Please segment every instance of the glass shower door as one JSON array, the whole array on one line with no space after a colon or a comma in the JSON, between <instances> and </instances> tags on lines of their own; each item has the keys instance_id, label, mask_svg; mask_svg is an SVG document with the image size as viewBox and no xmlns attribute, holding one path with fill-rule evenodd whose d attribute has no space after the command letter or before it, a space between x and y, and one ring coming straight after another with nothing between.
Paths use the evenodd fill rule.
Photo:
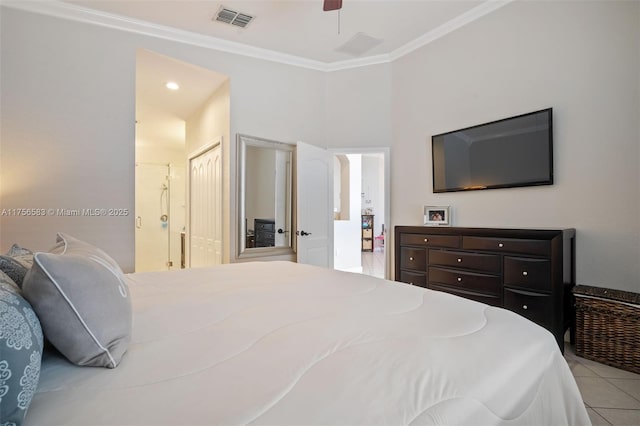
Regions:
<instances>
[{"instance_id":1,"label":"glass shower door","mask_svg":"<svg viewBox=\"0 0 640 426\"><path fill-rule=\"evenodd\" d=\"M135 226L135 268L136 272L166 270L170 268L170 247L169 230L170 208L169 165L137 163L136 167Z\"/></svg>"}]
</instances>

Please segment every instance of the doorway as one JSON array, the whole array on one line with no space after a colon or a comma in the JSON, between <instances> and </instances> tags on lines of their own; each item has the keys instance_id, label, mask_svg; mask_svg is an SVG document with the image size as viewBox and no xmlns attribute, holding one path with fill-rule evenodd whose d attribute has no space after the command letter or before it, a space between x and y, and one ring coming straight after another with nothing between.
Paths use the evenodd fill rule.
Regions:
<instances>
[{"instance_id":1,"label":"doorway","mask_svg":"<svg viewBox=\"0 0 640 426\"><path fill-rule=\"evenodd\" d=\"M224 99L228 90L228 77L214 71L200 67L144 49L140 49L136 52L135 135L136 182L135 200L136 210L135 242L136 250L136 271L176 269L188 267L189 259L187 185L189 174L189 152L202 151L202 141L212 140L215 136L228 134L229 112L214 108L219 104L228 109L228 104L219 100ZM215 121L211 117L223 117Z\"/></svg>"},{"instance_id":2,"label":"doorway","mask_svg":"<svg viewBox=\"0 0 640 426\"><path fill-rule=\"evenodd\" d=\"M389 174L389 148L359 149L334 150L334 265L337 269L386 278L389 268L390 256L386 249L387 237L387 225L390 219Z\"/></svg>"}]
</instances>

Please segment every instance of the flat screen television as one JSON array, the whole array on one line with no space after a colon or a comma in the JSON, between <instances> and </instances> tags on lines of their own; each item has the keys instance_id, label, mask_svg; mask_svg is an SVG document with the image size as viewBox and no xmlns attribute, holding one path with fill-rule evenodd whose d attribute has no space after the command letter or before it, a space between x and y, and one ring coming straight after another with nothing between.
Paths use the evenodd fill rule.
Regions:
<instances>
[{"instance_id":1,"label":"flat screen television","mask_svg":"<svg viewBox=\"0 0 640 426\"><path fill-rule=\"evenodd\" d=\"M553 185L553 159L552 108L520 115L437 135L432 136L432 155L433 189L434 193L541 185Z\"/></svg>"}]
</instances>

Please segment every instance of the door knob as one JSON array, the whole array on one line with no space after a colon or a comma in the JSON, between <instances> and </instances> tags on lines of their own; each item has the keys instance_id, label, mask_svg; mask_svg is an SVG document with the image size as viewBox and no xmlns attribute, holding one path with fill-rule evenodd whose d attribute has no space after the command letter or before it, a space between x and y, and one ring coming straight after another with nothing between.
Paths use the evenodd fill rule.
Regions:
<instances>
[{"instance_id":1,"label":"door knob","mask_svg":"<svg viewBox=\"0 0 640 426\"><path fill-rule=\"evenodd\" d=\"M311 233L305 232L303 229L301 232L300 230L300 235L303 236L311 235Z\"/></svg>"},{"instance_id":2,"label":"door knob","mask_svg":"<svg viewBox=\"0 0 640 426\"><path fill-rule=\"evenodd\" d=\"M280 227L277 231L278 234L285 234L289 232L290 231L286 231L281 228Z\"/></svg>"}]
</instances>

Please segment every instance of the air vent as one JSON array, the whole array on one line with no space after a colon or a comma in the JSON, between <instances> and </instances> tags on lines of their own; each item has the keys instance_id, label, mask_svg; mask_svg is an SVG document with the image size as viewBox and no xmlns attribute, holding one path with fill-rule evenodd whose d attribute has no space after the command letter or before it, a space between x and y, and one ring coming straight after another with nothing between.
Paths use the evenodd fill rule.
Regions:
<instances>
[{"instance_id":1,"label":"air vent","mask_svg":"<svg viewBox=\"0 0 640 426\"><path fill-rule=\"evenodd\" d=\"M385 40L376 38L361 32L355 34L355 35L343 45L333 50L344 53L356 57L360 56L366 52L382 43Z\"/></svg>"},{"instance_id":2,"label":"air vent","mask_svg":"<svg viewBox=\"0 0 640 426\"><path fill-rule=\"evenodd\" d=\"M215 21L223 22L229 24L243 28L245 28L254 18L253 16L241 13L222 7L221 7L214 18Z\"/></svg>"}]
</instances>

